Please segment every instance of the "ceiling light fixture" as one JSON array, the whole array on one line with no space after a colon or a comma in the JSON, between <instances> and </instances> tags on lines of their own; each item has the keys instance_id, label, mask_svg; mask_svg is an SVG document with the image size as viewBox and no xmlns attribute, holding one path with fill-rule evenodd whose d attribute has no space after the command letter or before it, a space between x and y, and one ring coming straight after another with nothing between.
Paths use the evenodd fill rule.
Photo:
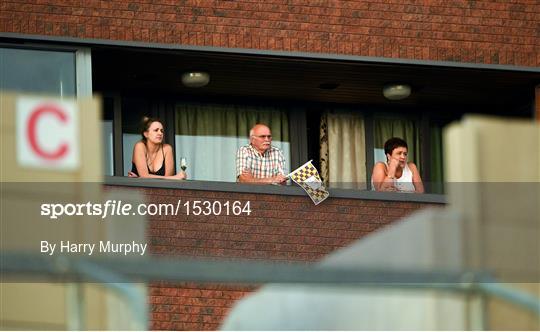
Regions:
<instances>
[{"instance_id":1,"label":"ceiling light fixture","mask_svg":"<svg viewBox=\"0 0 540 332\"><path fill-rule=\"evenodd\" d=\"M388 84L383 87L383 93L384 97L390 100L401 100L406 98L410 96L411 92L411 86L407 84Z\"/></svg>"},{"instance_id":2,"label":"ceiling light fixture","mask_svg":"<svg viewBox=\"0 0 540 332\"><path fill-rule=\"evenodd\" d=\"M181 77L182 82L186 87L193 88L198 88L206 86L209 83L210 79L210 75L206 72L186 72L182 74L182 79Z\"/></svg>"}]
</instances>

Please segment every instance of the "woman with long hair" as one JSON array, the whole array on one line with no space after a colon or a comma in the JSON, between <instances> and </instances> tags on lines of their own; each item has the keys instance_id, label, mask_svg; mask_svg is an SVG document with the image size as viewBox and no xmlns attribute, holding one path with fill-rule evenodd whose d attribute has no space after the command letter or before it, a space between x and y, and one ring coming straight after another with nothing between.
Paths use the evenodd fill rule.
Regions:
<instances>
[{"instance_id":1,"label":"woman with long hair","mask_svg":"<svg viewBox=\"0 0 540 332\"><path fill-rule=\"evenodd\" d=\"M167 179L175 179L179 180L186 179L186 174L182 171L174 175L174 161L172 147L168 144L164 144L164 128L162 122L158 119L145 117L142 122L141 131L141 140L135 144L132 157L132 169L128 176L133 177Z\"/></svg>"}]
</instances>

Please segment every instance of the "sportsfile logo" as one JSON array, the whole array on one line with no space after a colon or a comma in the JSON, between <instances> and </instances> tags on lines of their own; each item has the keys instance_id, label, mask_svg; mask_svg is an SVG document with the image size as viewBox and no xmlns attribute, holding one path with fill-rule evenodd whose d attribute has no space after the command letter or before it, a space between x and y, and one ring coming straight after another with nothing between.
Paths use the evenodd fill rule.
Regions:
<instances>
[{"instance_id":1,"label":"sportsfile logo","mask_svg":"<svg viewBox=\"0 0 540 332\"><path fill-rule=\"evenodd\" d=\"M169 216L175 216L180 214L187 215L202 215L206 216L211 215L217 216L222 215L230 216L251 215L252 211L250 201L243 202L239 201L205 201L201 200L185 201L178 200L176 204L168 203L163 203L137 204L134 209L132 204L124 202L120 200L108 200L103 203L94 203L90 202L82 203L42 203L40 214L53 220L59 220L60 217L67 216L96 216L104 219L110 216L131 216L129 215L152 216L160 215Z\"/></svg>"},{"instance_id":2,"label":"sportsfile logo","mask_svg":"<svg viewBox=\"0 0 540 332\"><path fill-rule=\"evenodd\" d=\"M46 216L50 219L57 219L63 216L99 216L104 219L110 216L150 215L177 215L180 207L180 200L176 205L163 203L157 204L137 204L135 211L132 204L123 202L120 200L108 200L104 203L94 203L90 202L82 203L69 203L65 204L55 203L47 203L41 204L41 216Z\"/></svg>"}]
</instances>

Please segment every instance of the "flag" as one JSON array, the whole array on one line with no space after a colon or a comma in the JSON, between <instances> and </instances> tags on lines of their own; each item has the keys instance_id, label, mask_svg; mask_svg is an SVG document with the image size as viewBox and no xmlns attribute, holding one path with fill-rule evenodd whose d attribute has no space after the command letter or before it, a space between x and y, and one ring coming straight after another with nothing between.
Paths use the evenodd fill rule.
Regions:
<instances>
[{"instance_id":1,"label":"flag","mask_svg":"<svg viewBox=\"0 0 540 332\"><path fill-rule=\"evenodd\" d=\"M302 187L313 201L315 205L317 205L329 197L329 193L323 185L322 181L316 168L312 165L311 160L306 163L289 174L288 177L292 179L296 183Z\"/></svg>"}]
</instances>

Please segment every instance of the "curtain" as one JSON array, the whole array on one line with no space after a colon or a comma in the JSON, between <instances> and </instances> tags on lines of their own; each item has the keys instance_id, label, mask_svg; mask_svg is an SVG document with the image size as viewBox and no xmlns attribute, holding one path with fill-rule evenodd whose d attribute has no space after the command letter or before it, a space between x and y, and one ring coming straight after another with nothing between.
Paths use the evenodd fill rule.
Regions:
<instances>
[{"instance_id":1,"label":"curtain","mask_svg":"<svg viewBox=\"0 0 540 332\"><path fill-rule=\"evenodd\" d=\"M320 134L321 138L321 169L325 181L331 187L358 189L366 189L365 139L365 134L364 121L362 115L356 112L335 110L326 112L322 117Z\"/></svg>"},{"instance_id":2,"label":"curtain","mask_svg":"<svg viewBox=\"0 0 540 332\"><path fill-rule=\"evenodd\" d=\"M209 104L200 104L191 103L187 104L179 104L176 108L176 135L233 136L247 137L252 126L257 123L264 123L272 130L273 140L280 141L289 141L289 133L287 112L281 109L270 107L255 107L235 105Z\"/></svg>"},{"instance_id":3,"label":"curtain","mask_svg":"<svg viewBox=\"0 0 540 332\"><path fill-rule=\"evenodd\" d=\"M271 129L273 137L272 145L282 149L286 160L285 171L290 171L290 148L288 114L286 110L271 107L215 104L186 103L176 105L176 125L175 129L176 157L178 163L181 157L186 157L188 167L187 171L189 179L217 181L236 181L235 164L236 152L239 147L249 143L248 135L250 130L255 123L264 123Z\"/></svg>"},{"instance_id":4,"label":"curtain","mask_svg":"<svg viewBox=\"0 0 540 332\"><path fill-rule=\"evenodd\" d=\"M325 186L329 187L329 161L328 157L329 153L328 142L328 116L326 112L321 115L320 128L319 140L320 146L320 172L321 178Z\"/></svg>"},{"instance_id":5,"label":"curtain","mask_svg":"<svg viewBox=\"0 0 540 332\"><path fill-rule=\"evenodd\" d=\"M420 150L420 140L419 129L414 120L397 117L388 117L376 116L374 119L374 147L375 163L379 161L387 161L384 152L384 144L389 138L396 137L402 138L407 142L408 148L408 160L413 162L420 168L421 161Z\"/></svg>"},{"instance_id":6,"label":"curtain","mask_svg":"<svg viewBox=\"0 0 540 332\"><path fill-rule=\"evenodd\" d=\"M444 194L444 174L443 170L442 129L440 126L432 125L430 129L431 135L431 178L429 179L431 187L429 192L436 193Z\"/></svg>"}]
</instances>

